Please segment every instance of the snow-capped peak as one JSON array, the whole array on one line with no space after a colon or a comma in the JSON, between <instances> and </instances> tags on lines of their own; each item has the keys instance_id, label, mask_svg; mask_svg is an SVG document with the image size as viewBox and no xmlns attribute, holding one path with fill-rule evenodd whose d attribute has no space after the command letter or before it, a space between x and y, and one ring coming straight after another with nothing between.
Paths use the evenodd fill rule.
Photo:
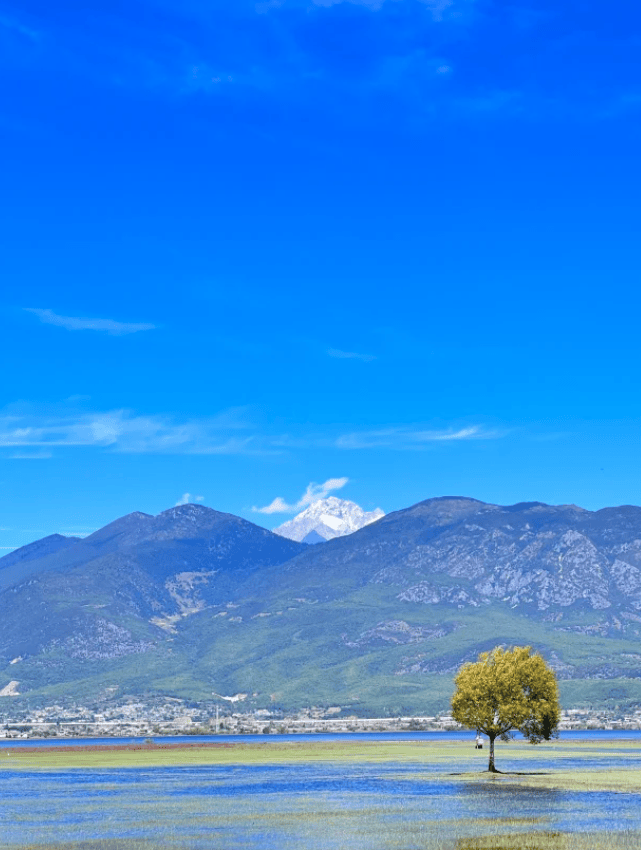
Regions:
<instances>
[{"instance_id":1,"label":"snow-capped peak","mask_svg":"<svg viewBox=\"0 0 641 850\"><path fill-rule=\"evenodd\" d=\"M384 512L379 508L366 513L360 506L353 502L332 496L325 499L320 499L314 502L302 512L291 520L274 529L274 532L284 537L301 542L320 542L319 538L327 540L350 534L384 516Z\"/></svg>"}]
</instances>

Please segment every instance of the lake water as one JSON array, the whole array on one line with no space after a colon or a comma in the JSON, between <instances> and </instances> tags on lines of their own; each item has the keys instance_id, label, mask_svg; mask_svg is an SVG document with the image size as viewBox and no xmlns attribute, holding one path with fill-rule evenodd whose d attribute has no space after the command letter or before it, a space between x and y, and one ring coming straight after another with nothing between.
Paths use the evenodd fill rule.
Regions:
<instances>
[{"instance_id":1,"label":"lake water","mask_svg":"<svg viewBox=\"0 0 641 850\"><path fill-rule=\"evenodd\" d=\"M186 766L52 771L3 769L0 773L1 848L32 844L61 848L92 841L105 842L84 847L181 848L228 850L421 850L464 836L519 831L589 831L641 829L641 795L530 789L507 783L454 782L449 773L470 771L470 761L458 764L325 762L286 764ZM626 746L626 739L640 740L639 733L580 733L575 739L616 741L617 766L641 766L641 756ZM576 766L607 769L607 758L597 750L592 758L576 758ZM435 734L385 735L384 740L434 740ZM569 750L555 766L572 767L574 756ZM313 736L313 740L359 739L364 736ZM532 765L511 760L509 770L532 769ZM269 736L271 740L302 740L304 736ZM35 741L19 745L38 746Z\"/></svg>"}]
</instances>

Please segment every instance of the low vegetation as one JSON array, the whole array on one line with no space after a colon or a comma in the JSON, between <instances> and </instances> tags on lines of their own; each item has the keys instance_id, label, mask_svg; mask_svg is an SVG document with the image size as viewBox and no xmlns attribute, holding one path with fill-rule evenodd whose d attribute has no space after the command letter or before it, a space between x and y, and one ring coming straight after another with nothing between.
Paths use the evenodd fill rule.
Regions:
<instances>
[{"instance_id":1,"label":"low vegetation","mask_svg":"<svg viewBox=\"0 0 641 850\"><path fill-rule=\"evenodd\" d=\"M638 850L641 840L641 835L636 831L619 833L582 833L535 832L531 833L480 837L460 839L454 844L455 850Z\"/></svg>"},{"instance_id":2,"label":"low vegetation","mask_svg":"<svg viewBox=\"0 0 641 850\"><path fill-rule=\"evenodd\" d=\"M504 772L490 775L486 770L485 751L475 751L473 735L469 741L379 741L363 736L363 740L282 742L274 737L261 742L169 745L145 744L124 746L7 748L0 752L0 769L50 771L177 766L222 765L291 765L329 762L432 765L434 771L419 774L424 781L443 781L485 783L571 790L632 792L641 794L641 741L589 741L561 740L550 743L545 749L534 748L521 739L499 744ZM608 763L608 770L594 769L593 764Z\"/></svg>"}]
</instances>

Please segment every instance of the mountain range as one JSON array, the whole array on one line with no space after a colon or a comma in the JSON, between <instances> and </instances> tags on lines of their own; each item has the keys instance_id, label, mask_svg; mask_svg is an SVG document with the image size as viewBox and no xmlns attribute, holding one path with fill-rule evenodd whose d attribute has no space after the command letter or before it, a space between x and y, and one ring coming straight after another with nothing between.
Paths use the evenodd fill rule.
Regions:
<instances>
[{"instance_id":1,"label":"mountain range","mask_svg":"<svg viewBox=\"0 0 641 850\"><path fill-rule=\"evenodd\" d=\"M572 505L551 506L535 502L502 507L463 497L440 497L384 516L352 533L312 546L288 539L235 516L198 505L177 506L156 516L132 513L81 540L53 535L0 558L0 692L8 683L31 703L113 696L166 694L200 701L213 694L246 694L245 707L336 705L358 714L425 713L447 708L453 676L461 663L498 644L532 644L558 673L564 705L627 706L641 699L641 507L627 506L591 512Z\"/></svg>"}]
</instances>

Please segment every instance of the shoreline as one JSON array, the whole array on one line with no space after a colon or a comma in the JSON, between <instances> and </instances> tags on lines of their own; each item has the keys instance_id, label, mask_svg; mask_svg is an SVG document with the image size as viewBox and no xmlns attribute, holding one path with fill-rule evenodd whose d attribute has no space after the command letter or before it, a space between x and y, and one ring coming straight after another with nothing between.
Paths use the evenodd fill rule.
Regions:
<instances>
[{"instance_id":1,"label":"shoreline","mask_svg":"<svg viewBox=\"0 0 641 850\"><path fill-rule=\"evenodd\" d=\"M84 741L106 741L101 744L76 746L181 746L233 745L225 739L232 739L236 742L265 741L282 739L321 740L326 736L343 737L348 740L363 738L385 740L387 736L401 736L405 740L411 740L412 736L417 740L464 740L475 735L474 731L461 727L442 729L411 729L403 728L373 729L336 729L328 728L258 731L215 731L203 728L196 731L156 729L152 730L124 729L117 732L107 731L91 732L75 731L64 734L32 735L28 734L0 735L0 748L5 744L35 742L51 742L51 748L58 748L58 742ZM610 733L612 740L630 738L638 740L641 736L641 726L623 727L604 726L585 728L559 728L559 738L577 740ZM168 740L158 743L156 739L173 739L193 739L173 743ZM120 744L109 744L106 739L124 742ZM153 744L143 744L146 739L151 739ZM77 745L70 743L65 748L70 749ZM209 741L198 740L205 738ZM134 744L133 739L139 742Z\"/></svg>"}]
</instances>

